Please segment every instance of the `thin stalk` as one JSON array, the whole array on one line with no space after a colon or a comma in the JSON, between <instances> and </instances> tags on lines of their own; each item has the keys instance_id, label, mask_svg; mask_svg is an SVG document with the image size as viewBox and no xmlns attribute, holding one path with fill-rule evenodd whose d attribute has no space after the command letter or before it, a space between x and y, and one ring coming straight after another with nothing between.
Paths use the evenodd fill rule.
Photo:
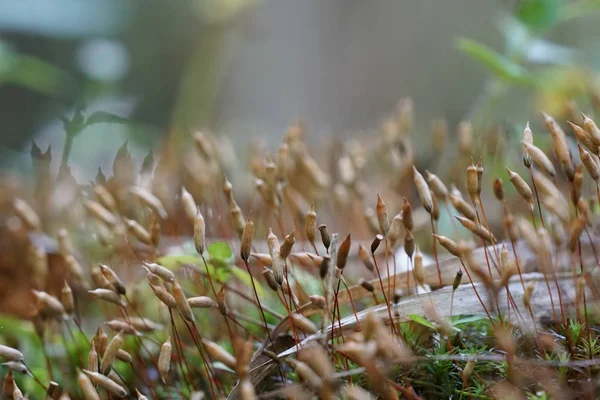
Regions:
<instances>
[{"instance_id":1,"label":"thin stalk","mask_svg":"<svg viewBox=\"0 0 600 400\"><path fill-rule=\"evenodd\" d=\"M441 272L437 251L437 246L436 241L434 236L433 243L433 249L434 257L436 262L436 266L439 280L439 284L441 288L443 285L441 274ZM430 220L431 224L432 234L435 235L436 231L433 217L430 213Z\"/></svg>"},{"instance_id":2,"label":"thin stalk","mask_svg":"<svg viewBox=\"0 0 600 400\"><path fill-rule=\"evenodd\" d=\"M371 253L372 257L379 281L382 293L388 312L390 320L391 321L393 321L390 305L388 298L386 295L382 281L377 261L375 256L374 253ZM393 335L394 333L395 327L391 323L391 331Z\"/></svg>"},{"instance_id":3,"label":"thin stalk","mask_svg":"<svg viewBox=\"0 0 600 400\"><path fill-rule=\"evenodd\" d=\"M538 210L539 212L541 225L545 228L545 224L544 222L542 210L539 197L536 183L530 167L528 169L529 171L532 184L534 190L534 194L537 202Z\"/></svg>"}]
</instances>

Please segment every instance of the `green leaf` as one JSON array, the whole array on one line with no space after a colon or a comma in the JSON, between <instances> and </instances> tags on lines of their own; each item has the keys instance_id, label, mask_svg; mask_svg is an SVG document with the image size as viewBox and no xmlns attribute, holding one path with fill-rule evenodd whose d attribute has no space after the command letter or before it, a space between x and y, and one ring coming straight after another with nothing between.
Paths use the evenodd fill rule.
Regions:
<instances>
[{"instance_id":1,"label":"green leaf","mask_svg":"<svg viewBox=\"0 0 600 400\"><path fill-rule=\"evenodd\" d=\"M488 320L487 316L481 315L473 315L469 316L462 316L456 317L456 319L453 318L453 325L459 325L463 324L476 322L484 320L486 321Z\"/></svg>"},{"instance_id":2,"label":"green leaf","mask_svg":"<svg viewBox=\"0 0 600 400\"><path fill-rule=\"evenodd\" d=\"M252 289L252 280L249 274L245 271L239 268L231 268L230 270L234 277ZM262 286L258 280L254 280L254 284L259 297L264 297L264 292Z\"/></svg>"},{"instance_id":3,"label":"green leaf","mask_svg":"<svg viewBox=\"0 0 600 400\"><path fill-rule=\"evenodd\" d=\"M562 5L562 0L523 0L520 5L516 14L519 20L531 29L538 30L545 30L550 28L558 22Z\"/></svg>"},{"instance_id":4,"label":"green leaf","mask_svg":"<svg viewBox=\"0 0 600 400\"><path fill-rule=\"evenodd\" d=\"M218 266L226 266L230 264L233 260L233 253L229 245L225 242L214 242L209 245L207 250L211 261Z\"/></svg>"},{"instance_id":5,"label":"green leaf","mask_svg":"<svg viewBox=\"0 0 600 400\"><path fill-rule=\"evenodd\" d=\"M457 49L479 62L489 69L494 75L510 82L523 85L531 85L533 82L526 69L494 50L474 40L466 38L459 38L456 43Z\"/></svg>"},{"instance_id":6,"label":"green leaf","mask_svg":"<svg viewBox=\"0 0 600 400\"><path fill-rule=\"evenodd\" d=\"M429 328L433 330L437 330L437 328L430 322L424 318L417 314L408 314L409 319L421 325Z\"/></svg>"},{"instance_id":7,"label":"green leaf","mask_svg":"<svg viewBox=\"0 0 600 400\"><path fill-rule=\"evenodd\" d=\"M87 118L83 127L87 127L94 124L103 123L109 123L128 124L132 122L128 119L111 113L100 111L96 111Z\"/></svg>"},{"instance_id":8,"label":"green leaf","mask_svg":"<svg viewBox=\"0 0 600 400\"><path fill-rule=\"evenodd\" d=\"M200 263L201 259L197 256L191 255L172 255L168 256L158 257L157 262L162 265L171 270L175 270L183 264L192 264L196 265Z\"/></svg>"}]
</instances>

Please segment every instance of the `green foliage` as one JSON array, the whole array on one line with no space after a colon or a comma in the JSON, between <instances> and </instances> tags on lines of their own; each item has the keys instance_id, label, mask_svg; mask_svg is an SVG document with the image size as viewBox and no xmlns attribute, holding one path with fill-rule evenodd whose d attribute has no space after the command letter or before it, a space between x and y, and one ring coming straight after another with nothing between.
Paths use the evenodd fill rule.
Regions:
<instances>
[{"instance_id":1,"label":"green foliage","mask_svg":"<svg viewBox=\"0 0 600 400\"><path fill-rule=\"evenodd\" d=\"M512 61L503 55L480 43L474 40L466 38L459 38L456 43L457 48L464 53L479 62L490 70L495 76L511 83L526 86L532 86L535 82L524 67Z\"/></svg>"},{"instance_id":2,"label":"green foliage","mask_svg":"<svg viewBox=\"0 0 600 400\"><path fill-rule=\"evenodd\" d=\"M516 14L520 21L531 29L544 30L551 28L559 21L563 0L525 0L521 2Z\"/></svg>"}]
</instances>

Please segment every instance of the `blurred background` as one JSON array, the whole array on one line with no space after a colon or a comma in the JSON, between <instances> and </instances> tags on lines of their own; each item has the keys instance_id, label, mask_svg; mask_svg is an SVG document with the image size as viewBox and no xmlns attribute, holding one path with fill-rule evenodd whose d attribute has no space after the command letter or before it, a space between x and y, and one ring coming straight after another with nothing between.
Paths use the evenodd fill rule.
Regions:
<instances>
[{"instance_id":1,"label":"blurred background","mask_svg":"<svg viewBox=\"0 0 600 400\"><path fill-rule=\"evenodd\" d=\"M593 104L600 57L598 0L494 0L412 1L380 0L367 2L352 0L218 0L5 0L0 6L0 118L3 128L0 134L0 164L23 172L31 169L28 155L33 138L43 150L49 145L60 153L65 146L67 123L81 124L72 133L70 164L77 180L85 182L93 178L99 165L106 168L123 142L128 139L133 154L140 158L165 135L184 137L192 130L203 129L231 137L236 148L245 149L254 137L263 136L274 150L289 123L298 118L305 120L310 143L318 144L323 135L347 135L375 128L403 96L410 96L415 103L418 140L414 141L417 154L428 153L431 119L446 118L452 136L456 123L467 118L474 120L475 134L491 121L506 124L507 135L519 135L528 118L538 125L540 107L559 115L564 98L575 100L584 111Z\"/></svg>"}]
</instances>

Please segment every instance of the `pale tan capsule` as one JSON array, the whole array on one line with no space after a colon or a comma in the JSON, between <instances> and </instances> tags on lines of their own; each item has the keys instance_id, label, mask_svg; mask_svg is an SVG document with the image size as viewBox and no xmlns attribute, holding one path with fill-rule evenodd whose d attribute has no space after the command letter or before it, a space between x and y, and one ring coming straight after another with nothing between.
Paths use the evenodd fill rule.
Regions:
<instances>
[{"instance_id":1,"label":"pale tan capsule","mask_svg":"<svg viewBox=\"0 0 600 400\"><path fill-rule=\"evenodd\" d=\"M254 234L254 223L251 214L249 214L248 219L245 225L244 229L242 233L240 245L240 256L247 264L251 254L253 238Z\"/></svg>"},{"instance_id":2,"label":"pale tan capsule","mask_svg":"<svg viewBox=\"0 0 600 400\"><path fill-rule=\"evenodd\" d=\"M241 237L243 233L246 223L245 218L244 220L243 214L240 208L233 199L233 203L230 208L230 212L234 228L239 237Z\"/></svg>"},{"instance_id":3,"label":"pale tan capsule","mask_svg":"<svg viewBox=\"0 0 600 400\"><path fill-rule=\"evenodd\" d=\"M119 349L116 356L116 359L125 363L129 364L131 363L133 359L130 353L122 349Z\"/></svg>"},{"instance_id":4,"label":"pale tan capsule","mask_svg":"<svg viewBox=\"0 0 600 400\"><path fill-rule=\"evenodd\" d=\"M135 197L142 203L151 209L163 220L168 218L167 212L159 198L144 188L140 187L130 187L130 193Z\"/></svg>"},{"instance_id":5,"label":"pale tan capsule","mask_svg":"<svg viewBox=\"0 0 600 400\"><path fill-rule=\"evenodd\" d=\"M124 218L125 223L129 232L137 239L141 242L150 245L152 244L152 238L149 232L135 220Z\"/></svg>"},{"instance_id":6,"label":"pale tan capsule","mask_svg":"<svg viewBox=\"0 0 600 400\"><path fill-rule=\"evenodd\" d=\"M424 282L423 256L418 246L417 246L413 261L413 274L414 278L418 285L423 286Z\"/></svg>"},{"instance_id":7,"label":"pale tan capsule","mask_svg":"<svg viewBox=\"0 0 600 400\"><path fill-rule=\"evenodd\" d=\"M587 131L591 138L594 143L598 146L600 146L600 130L594 121L586 115L582 113L581 113L584 120L583 124L583 128Z\"/></svg>"},{"instance_id":8,"label":"pale tan capsule","mask_svg":"<svg viewBox=\"0 0 600 400\"><path fill-rule=\"evenodd\" d=\"M18 350L8 346L0 344L0 357L7 359L9 361L23 361L24 359L23 353Z\"/></svg>"},{"instance_id":9,"label":"pale tan capsule","mask_svg":"<svg viewBox=\"0 0 600 400\"><path fill-rule=\"evenodd\" d=\"M336 267L341 270L345 268L351 246L351 233L349 233L341 244L339 245L338 250L336 263Z\"/></svg>"},{"instance_id":10,"label":"pale tan capsule","mask_svg":"<svg viewBox=\"0 0 600 400\"><path fill-rule=\"evenodd\" d=\"M228 367L232 369L237 369L237 361L234 356L233 356L216 343L206 339L203 339L202 341L207 352L213 359L223 363Z\"/></svg>"},{"instance_id":11,"label":"pale tan capsule","mask_svg":"<svg viewBox=\"0 0 600 400\"><path fill-rule=\"evenodd\" d=\"M531 172L536 183L537 188L540 193L544 195L549 197L553 197L560 201L560 202L568 212L569 205L562 193L550 179L549 179L543 174L532 168Z\"/></svg>"},{"instance_id":12,"label":"pale tan capsule","mask_svg":"<svg viewBox=\"0 0 600 400\"><path fill-rule=\"evenodd\" d=\"M273 275L278 284L280 285L283 283L284 277L285 262L280 255L278 250L273 253L272 260L272 266L271 264Z\"/></svg>"},{"instance_id":13,"label":"pale tan capsule","mask_svg":"<svg viewBox=\"0 0 600 400\"><path fill-rule=\"evenodd\" d=\"M256 259L262 264L268 266L272 266L272 258L269 254L263 253L250 253L250 256Z\"/></svg>"},{"instance_id":14,"label":"pale tan capsule","mask_svg":"<svg viewBox=\"0 0 600 400\"><path fill-rule=\"evenodd\" d=\"M124 284L113 269L103 264L99 264L100 270L104 276L108 281L115 289L118 294L126 294L126 289Z\"/></svg>"},{"instance_id":15,"label":"pale tan capsule","mask_svg":"<svg viewBox=\"0 0 600 400\"><path fill-rule=\"evenodd\" d=\"M193 231L194 237L194 244L198 254L202 255L206 248L206 227L204 218L201 212L199 206L194 221L194 227Z\"/></svg>"},{"instance_id":16,"label":"pale tan capsule","mask_svg":"<svg viewBox=\"0 0 600 400\"><path fill-rule=\"evenodd\" d=\"M273 272L270 268L264 267L262 274L264 277L268 285L272 290L276 292L280 289L281 285L282 284L278 283L274 276Z\"/></svg>"},{"instance_id":17,"label":"pale tan capsule","mask_svg":"<svg viewBox=\"0 0 600 400\"><path fill-rule=\"evenodd\" d=\"M404 248L405 252L409 258L412 258L413 252L414 254L415 244L415 239L411 231L407 231L407 234L405 235L404 242Z\"/></svg>"},{"instance_id":18,"label":"pale tan capsule","mask_svg":"<svg viewBox=\"0 0 600 400\"><path fill-rule=\"evenodd\" d=\"M326 302L324 297L323 296L315 295L311 295L310 297L309 295L310 302L320 309L322 310L325 308Z\"/></svg>"},{"instance_id":19,"label":"pale tan capsule","mask_svg":"<svg viewBox=\"0 0 600 400\"><path fill-rule=\"evenodd\" d=\"M414 182L422 204L425 210L429 213L431 213L433 209L433 203L429 189L424 178L418 171L413 164L413 176Z\"/></svg>"},{"instance_id":20,"label":"pale tan capsule","mask_svg":"<svg viewBox=\"0 0 600 400\"><path fill-rule=\"evenodd\" d=\"M284 260L288 257L291 252L292 248L295 243L295 232L294 229L291 233L286 236L280 248L280 255Z\"/></svg>"},{"instance_id":21,"label":"pale tan capsule","mask_svg":"<svg viewBox=\"0 0 600 400\"><path fill-rule=\"evenodd\" d=\"M94 342L95 348L101 358L103 356L105 351L108 344L108 337L104 331L103 330L101 326L98 326L98 327L92 340Z\"/></svg>"},{"instance_id":22,"label":"pale tan capsule","mask_svg":"<svg viewBox=\"0 0 600 400\"><path fill-rule=\"evenodd\" d=\"M584 216L580 214L578 218L572 222L570 227L568 240L567 242L569 250L573 252L576 250L579 243L579 239L585 227L585 223L586 221Z\"/></svg>"},{"instance_id":23,"label":"pale tan capsule","mask_svg":"<svg viewBox=\"0 0 600 400\"><path fill-rule=\"evenodd\" d=\"M155 331L164 330L164 325L153 321L147 318L133 317L129 317L128 320L133 327L141 332L150 332Z\"/></svg>"},{"instance_id":24,"label":"pale tan capsule","mask_svg":"<svg viewBox=\"0 0 600 400\"><path fill-rule=\"evenodd\" d=\"M269 255L270 254L272 258L276 252L279 253L280 249L280 245L277 237L273 232L271 228L269 228L269 232L267 238L267 243L269 251Z\"/></svg>"},{"instance_id":25,"label":"pale tan capsule","mask_svg":"<svg viewBox=\"0 0 600 400\"><path fill-rule=\"evenodd\" d=\"M345 186L351 187L355 183L356 179L356 173L354 165L350 157L346 155L343 156L338 159L338 168L337 168L339 175L340 180Z\"/></svg>"},{"instance_id":26,"label":"pale tan capsule","mask_svg":"<svg viewBox=\"0 0 600 400\"><path fill-rule=\"evenodd\" d=\"M320 232L323 245L328 252L331 244L331 237L326 225L322 224L318 226L318 228Z\"/></svg>"},{"instance_id":27,"label":"pale tan capsule","mask_svg":"<svg viewBox=\"0 0 600 400\"><path fill-rule=\"evenodd\" d=\"M465 155L471 153L472 145L472 126L470 121L463 121L458 124L457 130L459 149L460 152Z\"/></svg>"},{"instance_id":28,"label":"pale tan capsule","mask_svg":"<svg viewBox=\"0 0 600 400\"><path fill-rule=\"evenodd\" d=\"M578 148L580 156L582 163L586 168L592 179L596 182L598 182L600 175L600 168L596 162L592 157L589 152L583 149L578 142Z\"/></svg>"},{"instance_id":29,"label":"pale tan capsule","mask_svg":"<svg viewBox=\"0 0 600 400\"><path fill-rule=\"evenodd\" d=\"M177 309L177 303L173 295L170 294L164 287L156 285L150 283L150 287L157 298L164 304L171 309Z\"/></svg>"},{"instance_id":30,"label":"pale tan capsule","mask_svg":"<svg viewBox=\"0 0 600 400\"><path fill-rule=\"evenodd\" d=\"M158 360L158 370L161 377L162 381L166 384L167 379L170 368L171 361L172 347L170 335L166 341L162 344Z\"/></svg>"},{"instance_id":31,"label":"pale tan capsule","mask_svg":"<svg viewBox=\"0 0 600 400\"><path fill-rule=\"evenodd\" d=\"M543 171L547 174L552 177L556 177L556 171L551 161L544 152L535 145L522 142L523 147L526 149L530 157L537 166Z\"/></svg>"},{"instance_id":32,"label":"pale tan capsule","mask_svg":"<svg viewBox=\"0 0 600 400\"><path fill-rule=\"evenodd\" d=\"M432 210L431 215L434 221L438 221L440 216L440 211L438 202L437 197L434 192L430 189L429 188L431 196L433 206Z\"/></svg>"},{"instance_id":33,"label":"pale tan capsule","mask_svg":"<svg viewBox=\"0 0 600 400\"><path fill-rule=\"evenodd\" d=\"M575 205L581 196L583 185L583 167L580 163L575 169L574 177L572 181L572 187L573 189L571 193L572 200Z\"/></svg>"},{"instance_id":34,"label":"pale tan capsule","mask_svg":"<svg viewBox=\"0 0 600 400\"><path fill-rule=\"evenodd\" d=\"M467 362L462 372L462 381L466 383L469 379L474 370L476 362L473 358L472 358L467 361Z\"/></svg>"},{"instance_id":35,"label":"pale tan capsule","mask_svg":"<svg viewBox=\"0 0 600 400\"><path fill-rule=\"evenodd\" d=\"M87 211L93 218L97 219L109 227L113 227L117 224L117 220L115 216L107 210L100 204L96 202L91 200L84 201L84 205Z\"/></svg>"},{"instance_id":36,"label":"pale tan capsule","mask_svg":"<svg viewBox=\"0 0 600 400\"><path fill-rule=\"evenodd\" d=\"M198 296L196 297L191 297L187 299L188 303L189 304L191 308L218 308L218 305L216 301L211 298L207 296Z\"/></svg>"},{"instance_id":37,"label":"pale tan capsule","mask_svg":"<svg viewBox=\"0 0 600 400\"><path fill-rule=\"evenodd\" d=\"M287 171L287 167L289 156L289 149L287 144L283 143L279 147L278 152L278 156L276 164L276 177L279 182L286 180Z\"/></svg>"},{"instance_id":38,"label":"pale tan capsule","mask_svg":"<svg viewBox=\"0 0 600 400\"><path fill-rule=\"evenodd\" d=\"M100 396L96 390L93 383L88 376L81 371L82 370L77 369L78 383L86 400L100 400ZM89 371L92 373L96 373L95 371Z\"/></svg>"},{"instance_id":39,"label":"pale tan capsule","mask_svg":"<svg viewBox=\"0 0 600 400\"><path fill-rule=\"evenodd\" d=\"M553 138L555 152L569 179L572 179L574 171L569 152L565 134L561 127L556 122L551 116L544 112L542 113L545 123Z\"/></svg>"},{"instance_id":40,"label":"pale tan capsule","mask_svg":"<svg viewBox=\"0 0 600 400\"><path fill-rule=\"evenodd\" d=\"M586 224L591 226L593 223L593 216L589 203L582 197L578 200L577 204L577 208L581 214L582 215L583 215L586 221Z\"/></svg>"},{"instance_id":41,"label":"pale tan capsule","mask_svg":"<svg viewBox=\"0 0 600 400\"><path fill-rule=\"evenodd\" d=\"M139 333L132 324L129 323L125 321L119 320L111 320L106 322L106 325L112 330L117 332L121 332L125 334L128 334L139 335Z\"/></svg>"},{"instance_id":42,"label":"pale tan capsule","mask_svg":"<svg viewBox=\"0 0 600 400\"><path fill-rule=\"evenodd\" d=\"M403 220L401 214L397 214L392 220L390 227L388 232L387 239L392 249L396 248L396 247L399 242L402 235L403 224ZM360 248L359 251L360 253Z\"/></svg>"},{"instance_id":43,"label":"pale tan capsule","mask_svg":"<svg viewBox=\"0 0 600 400\"><path fill-rule=\"evenodd\" d=\"M112 338L108 344L104 353L101 359L100 368L100 373L107 376L111 369L117 354L118 350L122 347L123 341L123 334L124 333L120 332Z\"/></svg>"},{"instance_id":44,"label":"pale tan capsule","mask_svg":"<svg viewBox=\"0 0 600 400\"><path fill-rule=\"evenodd\" d=\"M72 291L68 284L66 280L65 279L61 293L61 302L64 308L65 312L69 315L73 313L74 309L74 300Z\"/></svg>"},{"instance_id":45,"label":"pale tan capsule","mask_svg":"<svg viewBox=\"0 0 600 400\"><path fill-rule=\"evenodd\" d=\"M448 189L440 178L427 170L425 171L427 182L430 188L435 194L441 202L446 202L448 198Z\"/></svg>"},{"instance_id":46,"label":"pale tan capsule","mask_svg":"<svg viewBox=\"0 0 600 400\"><path fill-rule=\"evenodd\" d=\"M439 235L434 235L434 236L443 247L447 250L453 255L457 257L461 257L457 243L455 242L451 239L445 236Z\"/></svg>"},{"instance_id":47,"label":"pale tan capsule","mask_svg":"<svg viewBox=\"0 0 600 400\"><path fill-rule=\"evenodd\" d=\"M32 207L25 201L22 199L18 198L13 201L13 207L18 216L25 224L29 230L36 231L41 231L42 227L41 221L39 217Z\"/></svg>"},{"instance_id":48,"label":"pale tan capsule","mask_svg":"<svg viewBox=\"0 0 600 400\"><path fill-rule=\"evenodd\" d=\"M308 240L311 245L315 247L315 242L317 227L317 215L314 206L314 201L311 205L310 209L306 215L305 222L305 233Z\"/></svg>"},{"instance_id":49,"label":"pale tan capsule","mask_svg":"<svg viewBox=\"0 0 600 400\"><path fill-rule=\"evenodd\" d=\"M105 186L98 184L94 184L92 188L100 204L108 210L113 213L118 213L118 209L116 201L110 192L106 188Z\"/></svg>"},{"instance_id":50,"label":"pale tan capsule","mask_svg":"<svg viewBox=\"0 0 600 400\"><path fill-rule=\"evenodd\" d=\"M105 277L98 266L91 266L90 269L90 276L96 288L99 288L108 289L112 291L116 291L116 290Z\"/></svg>"},{"instance_id":51,"label":"pale tan capsule","mask_svg":"<svg viewBox=\"0 0 600 400\"><path fill-rule=\"evenodd\" d=\"M346 384L343 389L342 392L347 400L374 400L376 399L371 393L366 390L355 384Z\"/></svg>"},{"instance_id":52,"label":"pale tan capsule","mask_svg":"<svg viewBox=\"0 0 600 400\"><path fill-rule=\"evenodd\" d=\"M183 185L181 191L180 199L181 203L184 213L188 219L188 220L193 222L195 220L197 211L197 207L193 197L186 189Z\"/></svg>"},{"instance_id":53,"label":"pale tan capsule","mask_svg":"<svg viewBox=\"0 0 600 400\"><path fill-rule=\"evenodd\" d=\"M158 276L162 279L167 282L172 282L175 280L175 276L173 272L167 268L159 264L155 263L149 263L143 262L144 266L152 273Z\"/></svg>"},{"instance_id":54,"label":"pale tan capsule","mask_svg":"<svg viewBox=\"0 0 600 400\"><path fill-rule=\"evenodd\" d=\"M504 188L502 180L500 178L496 177L493 182L493 191L496 198L500 201L504 201Z\"/></svg>"},{"instance_id":55,"label":"pale tan capsule","mask_svg":"<svg viewBox=\"0 0 600 400\"><path fill-rule=\"evenodd\" d=\"M96 350L95 343L92 339L90 350L88 353L88 358L87 369L90 371L94 372L98 372L99 366L99 359L97 351Z\"/></svg>"},{"instance_id":56,"label":"pale tan capsule","mask_svg":"<svg viewBox=\"0 0 600 400\"><path fill-rule=\"evenodd\" d=\"M359 244L358 251L358 255L361 260L365 266L369 271L373 272L375 269L373 262L366 248L361 244Z\"/></svg>"},{"instance_id":57,"label":"pale tan capsule","mask_svg":"<svg viewBox=\"0 0 600 400\"><path fill-rule=\"evenodd\" d=\"M15 382L14 381L14 385L12 395L12 400L25 400L25 397L24 397L22 392Z\"/></svg>"},{"instance_id":58,"label":"pale tan capsule","mask_svg":"<svg viewBox=\"0 0 600 400\"><path fill-rule=\"evenodd\" d=\"M64 260L68 270L69 274L73 277L75 281L80 283L84 283L85 287L84 279L85 277L83 268L74 256L69 254L64 256Z\"/></svg>"},{"instance_id":59,"label":"pale tan capsule","mask_svg":"<svg viewBox=\"0 0 600 400\"><path fill-rule=\"evenodd\" d=\"M46 285L48 274L48 257L46 253L42 248L37 246L30 242L28 247L27 260L30 267L30 275L32 279L33 287L37 289L42 289L46 287Z\"/></svg>"},{"instance_id":60,"label":"pale tan capsule","mask_svg":"<svg viewBox=\"0 0 600 400\"><path fill-rule=\"evenodd\" d=\"M526 308L530 309L531 307L531 300L535 285L533 281L526 286L524 295L523 300L523 302Z\"/></svg>"},{"instance_id":61,"label":"pale tan capsule","mask_svg":"<svg viewBox=\"0 0 600 400\"><path fill-rule=\"evenodd\" d=\"M538 253L542 245L536 231L531 224L526 220L522 218L519 218L516 223L516 228L519 233L521 238L523 238L533 252Z\"/></svg>"},{"instance_id":62,"label":"pale tan capsule","mask_svg":"<svg viewBox=\"0 0 600 400\"><path fill-rule=\"evenodd\" d=\"M389 219L387 213L387 208L379 193L377 193L377 204L376 209L379 228L382 234L386 236L389 230L390 226Z\"/></svg>"},{"instance_id":63,"label":"pale tan capsule","mask_svg":"<svg viewBox=\"0 0 600 400\"><path fill-rule=\"evenodd\" d=\"M107 289L98 288L98 289L88 291L88 293L101 300L109 302L120 306L125 308L126 304L125 301L121 298L119 294L111 290Z\"/></svg>"},{"instance_id":64,"label":"pale tan capsule","mask_svg":"<svg viewBox=\"0 0 600 400\"><path fill-rule=\"evenodd\" d=\"M123 387L112 380L106 376L99 373L92 372L87 370L82 371L88 376L92 383L101 386L109 392L118 396L124 397L127 396L127 391Z\"/></svg>"},{"instance_id":65,"label":"pale tan capsule","mask_svg":"<svg viewBox=\"0 0 600 400\"><path fill-rule=\"evenodd\" d=\"M526 145L533 145L533 135L529 125L529 121L528 121L525 128L523 132L522 142L523 148L523 162L526 168L531 168L532 158L530 154Z\"/></svg>"},{"instance_id":66,"label":"pale tan capsule","mask_svg":"<svg viewBox=\"0 0 600 400\"><path fill-rule=\"evenodd\" d=\"M49 317L61 319L65 317L66 313L62 303L56 298L43 291L31 290L37 300L37 305L40 312L44 315Z\"/></svg>"},{"instance_id":67,"label":"pale tan capsule","mask_svg":"<svg viewBox=\"0 0 600 400\"><path fill-rule=\"evenodd\" d=\"M474 208L466 202L459 193L450 193L450 199L452 203L454 208L462 215L467 218L474 221L478 218Z\"/></svg>"},{"instance_id":68,"label":"pale tan capsule","mask_svg":"<svg viewBox=\"0 0 600 400\"><path fill-rule=\"evenodd\" d=\"M257 399L257 397L256 392L251 380L247 378L245 378L240 381L239 386L240 384L240 399L243 400L253 400Z\"/></svg>"},{"instance_id":69,"label":"pale tan capsule","mask_svg":"<svg viewBox=\"0 0 600 400\"><path fill-rule=\"evenodd\" d=\"M26 374L28 371L27 367L22 362L12 361L8 361L1 364L6 367L12 371L22 374Z\"/></svg>"},{"instance_id":70,"label":"pale tan capsule","mask_svg":"<svg viewBox=\"0 0 600 400\"><path fill-rule=\"evenodd\" d=\"M401 213L402 221L404 226L407 231L412 231L414 227L414 224L412 216L412 209L410 204L406 198L404 198L403 203L401 207Z\"/></svg>"},{"instance_id":71,"label":"pale tan capsule","mask_svg":"<svg viewBox=\"0 0 600 400\"><path fill-rule=\"evenodd\" d=\"M150 243L154 248L158 248L160 243L162 233L161 230L161 225L159 220L153 212L148 225L148 229L150 236Z\"/></svg>"},{"instance_id":72,"label":"pale tan capsule","mask_svg":"<svg viewBox=\"0 0 600 400\"><path fill-rule=\"evenodd\" d=\"M148 398L141 393L137 388L136 391L137 400L148 400Z\"/></svg>"},{"instance_id":73,"label":"pale tan capsule","mask_svg":"<svg viewBox=\"0 0 600 400\"><path fill-rule=\"evenodd\" d=\"M298 375L312 390L316 391L320 391L323 385L323 381L308 365L300 361L294 360L288 360L288 362L296 371Z\"/></svg>"},{"instance_id":74,"label":"pale tan capsule","mask_svg":"<svg viewBox=\"0 0 600 400\"><path fill-rule=\"evenodd\" d=\"M593 140L588 132L579 126L568 121L567 121L571 127L573 131L578 142L584 145L586 149L587 149L594 154L599 155L599 148L597 144Z\"/></svg>"},{"instance_id":75,"label":"pale tan capsule","mask_svg":"<svg viewBox=\"0 0 600 400\"><path fill-rule=\"evenodd\" d=\"M74 254L74 249L67 230L62 227L58 232L58 238L59 250L62 256L66 258L68 256Z\"/></svg>"},{"instance_id":76,"label":"pale tan capsule","mask_svg":"<svg viewBox=\"0 0 600 400\"><path fill-rule=\"evenodd\" d=\"M514 172L507 168L505 168L509 176L510 181L513 185L519 194L532 206L534 201L533 194L532 190L522 177L518 174Z\"/></svg>"},{"instance_id":77,"label":"pale tan capsule","mask_svg":"<svg viewBox=\"0 0 600 400\"><path fill-rule=\"evenodd\" d=\"M263 200L268 206L272 208L276 208L279 206L280 202L275 191L267 185L265 181L261 179L255 179L255 185Z\"/></svg>"},{"instance_id":78,"label":"pale tan capsule","mask_svg":"<svg viewBox=\"0 0 600 400\"><path fill-rule=\"evenodd\" d=\"M471 158L471 164L467 167L466 172L466 185L467 191L471 199L472 203L475 203L475 201L478 197L481 191L477 174L477 169L473 162Z\"/></svg>"},{"instance_id":79,"label":"pale tan capsule","mask_svg":"<svg viewBox=\"0 0 600 400\"><path fill-rule=\"evenodd\" d=\"M301 331L307 334L311 335L317 333L318 329L314 323L303 315L296 313L292 313L291 316L294 326Z\"/></svg>"},{"instance_id":80,"label":"pale tan capsule","mask_svg":"<svg viewBox=\"0 0 600 400\"><path fill-rule=\"evenodd\" d=\"M560 219L565 224L569 222L570 217L569 212L569 208L564 208L564 202L562 198L557 198L553 196L546 196L542 198L542 202L547 209L551 213Z\"/></svg>"},{"instance_id":81,"label":"pale tan capsule","mask_svg":"<svg viewBox=\"0 0 600 400\"><path fill-rule=\"evenodd\" d=\"M481 225L473 221L463 217L455 216L456 219L466 228L476 235L485 240L495 242L495 238L491 232Z\"/></svg>"},{"instance_id":82,"label":"pale tan capsule","mask_svg":"<svg viewBox=\"0 0 600 400\"><path fill-rule=\"evenodd\" d=\"M172 294L177 306L177 308L183 317L183 318L193 323L195 320L192 310L183 291L181 287L177 281L173 282Z\"/></svg>"}]
</instances>

